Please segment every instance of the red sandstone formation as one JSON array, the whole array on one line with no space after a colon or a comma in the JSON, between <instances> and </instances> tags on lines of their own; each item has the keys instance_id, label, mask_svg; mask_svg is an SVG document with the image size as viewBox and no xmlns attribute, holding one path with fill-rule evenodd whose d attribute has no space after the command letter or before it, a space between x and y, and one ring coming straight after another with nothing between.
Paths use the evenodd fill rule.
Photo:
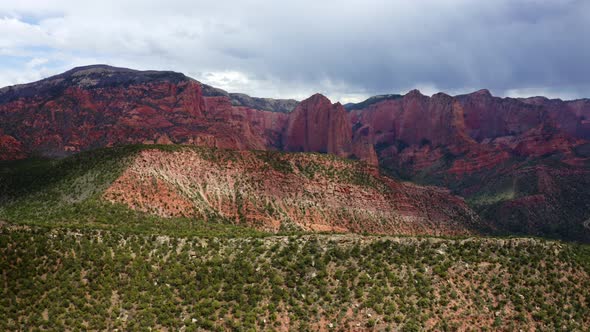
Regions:
<instances>
[{"instance_id":1,"label":"red sandstone formation","mask_svg":"<svg viewBox=\"0 0 590 332\"><path fill-rule=\"evenodd\" d=\"M583 202L586 190L581 187L572 192L571 199L558 199L590 166L590 100L564 101L539 97L515 99L493 97L487 89L455 97L441 93L428 97L415 90L403 96L391 95L376 96L356 105L347 105L349 112L339 103L333 104L322 95L315 95L298 104L292 100L274 100L227 93L173 72L137 71L106 66L90 66L80 68L34 83L0 89L0 160L20 159L31 155L62 156L94 148L132 143L153 144L188 144L242 150L279 150L327 153L364 161L370 165L380 165L392 172L424 183L448 186L465 197L476 199L482 195L494 195L499 189L490 189L490 183L516 181L521 177L519 170L530 165L549 164L563 172L554 176L562 180L552 196L541 200L534 198L540 191L527 191L515 196L504 195L502 206L486 209L489 221L504 218L525 205L533 210L548 201L547 220L569 220L577 226L590 216ZM535 213L518 213L528 223ZM540 175L530 172L533 181Z\"/></svg>"},{"instance_id":2,"label":"red sandstone formation","mask_svg":"<svg viewBox=\"0 0 590 332\"><path fill-rule=\"evenodd\" d=\"M52 156L59 156L98 147L132 143L195 144L237 149L280 149L282 133L289 115L282 113L261 111L242 106L233 106L227 96L204 96L202 84L176 73L158 72L147 74L115 68L99 66L79 69L30 85L5 88L0 99L0 127L20 142L24 152ZM137 79L138 75L152 75L144 80ZM5 154L3 159L13 159L18 156L11 157ZM46 87L56 87L56 92ZM108 80L116 80L116 85Z\"/></svg>"},{"instance_id":3,"label":"red sandstone formation","mask_svg":"<svg viewBox=\"0 0 590 332\"><path fill-rule=\"evenodd\" d=\"M493 97L486 89L453 98L440 93L428 98L415 90L404 96L391 95L367 100L358 106L352 104L350 115L356 135L359 130L372 132L368 136L376 149L380 165L397 174L425 183L446 186L470 200L490 229L501 232L531 234L590 241L590 232L582 226L590 215L590 133L588 121L590 102L585 100L567 102L539 97L523 99ZM545 172L532 171L531 165L542 168Z\"/></svg>"},{"instance_id":4,"label":"red sandstone formation","mask_svg":"<svg viewBox=\"0 0 590 332\"><path fill-rule=\"evenodd\" d=\"M333 104L324 96L320 94L316 94L301 102L290 115L284 141L284 148L288 151L313 151L333 154L346 157L351 153L351 142L352 130L345 110L340 103Z\"/></svg>"},{"instance_id":5,"label":"red sandstone formation","mask_svg":"<svg viewBox=\"0 0 590 332\"><path fill-rule=\"evenodd\" d=\"M563 161L571 163L577 158L574 153L575 147L586 143L587 130L586 113L590 112L590 104L583 101L564 102L542 98L518 99L493 97L487 90L480 90L471 94L454 97L439 93L429 97L422 95L416 90L398 98L388 98L369 104L365 108L353 110L350 114L351 121L357 130L370 128L372 133L370 137L379 154L379 160L383 163L408 168L412 171L420 171L430 167L445 156L453 156L453 161L447 171L456 174L473 172L484 169L490 169L514 156L530 157L534 158L550 154L560 154Z\"/></svg>"},{"instance_id":6,"label":"red sandstone formation","mask_svg":"<svg viewBox=\"0 0 590 332\"><path fill-rule=\"evenodd\" d=\"M22 158L31 153L49 156L60 156L98 147L132 143L187 144L214 146L220 148L320 152L361 159L375 166L379 161L417 170L426 169L448 154L458 157L449 168L450 173L467 173L495 166L515 155L536 157L553 153L563 153L566 163L581 163L571 151L590 135L590 102L583 100L565 102L538 97L525 99L497 98L484 89L471 94L453 97L440 93L428 98L415 89L404 96L389 95L382 98L371 98L364 108L357 108L348 114L339 103L333 104L324 96L317 94L300 103L291 113L284 113L294 102L255 98L237 94L231 95L173 72L142 72L105 66L82 67L36 83L6 88L0 90L0 127L11 140L4 139L1 159ZM267 110L278 104L282 112L265 111L244 106L240 102L250 102Z\"/></svg>"},{"instance_id":7,"label":"red sandstone formation","mask_svg":"<svg viewBox=\"0 0 590 332\"><path fill-rule=\"evenodd\" d=\"M131 208L166 216L194 216L205 219L223 218L237 224L243 224L270 231L276 231L294 227L310 231L369 232L388 234L419 234L442 235L470 234L478 219L461 198L451 195L445 189L433 187L423 187L407 183L401 183L379 174L378 169L365 164L318 154L276 154L265 152L194 149L186 148L175 152L167 152L154 149L145 150L136 155L123 173L104 193L104 198L112 202L124 203Z\"/></svg>"},{"instance_id":8,"label":"red sandstone formation","mask_svg":"<svg viewBox=\"0 0 590 332\"><path fill-rule=\"evenodd\" d=\"M61 156L98 147L135 143L152 144L191 144L233 149L278 150L285 144L286 150L331 153L347 157L355 156L377 165L377 159L370 142L360 136L353 145L351 127L345 110L340 104L332 105L328 99L320 95L316 95L305 101L290 114L282 112L294 102L251 98L244 95L231 95L188 78L181 74L169 72L141 72L105 66L91 66L78 68L60 75L32 84L5 88L0 91L0 128L19 142L20 149L4 149L2 159L15 159L25 157L27 153L48 156ZM235 103L248 102L267 108L274 106L279 107L277 112L256 109Z\"/></svg>"},{"instance_id":9,"label":"red sandstone formation","mask_svg":"<svg viewBox=\"0 0 590 332\"><path fill-rule=\"evenodd\" d=\"M0 161L4 160L8 160L21 159L27 157L23 151L21 143L13 137L8 135L0 135Z\"/></svg>"}]
</instances>

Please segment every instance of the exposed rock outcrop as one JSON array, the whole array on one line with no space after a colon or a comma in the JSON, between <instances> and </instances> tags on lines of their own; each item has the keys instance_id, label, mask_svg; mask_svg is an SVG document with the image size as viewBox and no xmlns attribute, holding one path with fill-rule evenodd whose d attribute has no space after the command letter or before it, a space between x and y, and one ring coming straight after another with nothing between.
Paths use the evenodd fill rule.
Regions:
<instances>
[{"instance_id":1,"label":"exposed rock outcrop","mask_svg":"<svg viewBox=\"0 0 590 332\"><path fill-rule=\"evenodd\" d=\"M3 159L18 159L28 155L61 156L98 147L136 143L189 144L234 149L279 150L286 146L286 150L331 153L341 156L362 158L373 164L378 164L369 141L360 138L352 143L352 131L346 111L340 104L332 105L327 98L317 95L305 101L293 113L289 112L299 103L293 100L281 100L254 98L240 94L231 94L200 83L181 74L172 72L141 71L98 65L76 68L65 73L34 83L4 88L0 93L0 129L18 142L18 148L5 150Z\"/></svg>"},{"instance_id":2,"label":"exposed rock outcrop","mask_svg":"<svg viewBox=\"0 0 590 332\"><path fill-rule=\"evenodd\" d=\"M586 202L590 197L590 190L584 188L589 182L590 158L588 138L588 100L566 102L539 97L521 99L493 97L488 90L481 90L470 94L453 97L442 94L427 97L414 90L400 98L391 98L369 103L362 109L351 107L350 117L356 134L362 131L374 133L367 136L376 149L380 164L394 173L422 183L446 186L470 200L482 214L489 227L500 232L531 234L590 240L590 233L580 225L590 216L590 208ZM556 184L549 189L539 189L542 178L551 179ZM550 170L546 172L529 171L532 165Z\"/></svg>"},{"instance_id":3,"label":"exposed rock outcrop","mask_svg":"<svg viewBox=\"0 0 590 332\"><path fill-rule=\"evenodd\" d=\"M23 150L21 143L13 137L8 135L2 135L0 131L0 161L5 160L12 160L25 158L26 156Z\"/></svg>"},{"instance_id":4,"label":"exposed rock outcrop","mask_svg":"<svg viewBox=\"0 0 590 332\"><path fill-rule=\"evenodd\" d=\"M455 97L440 93L428 97L416 90L403 95L385 95L372 97L362 103L343 106L317 94L301 102L258 98L225 92L174 72L142 71L99 65L78 68L38 82L0 89L0 160L18 159L33 155L50 157L63 156L95 148L134 143L151 144L186 144L242 150L277 150L326 153L379 165L393 174L426 184L445 186L472 201L487 195L495 196L499 190L489 183L519 179L523 168L534 166L550 167L560 172L548 172L558 179L554 194L528 189L515 196L501 194L502 202L478 204L490 223L525 205L532 210L546 203L554 214L546 213L555 223L565 219L576 225L590 217L590 211L580 199L586 198L584 189L576 189L570 200L585 208L577 209L557 197L581 175L590 170L590 100L565 101L541 97L523 98L497 98L486 89ZM530 224L534 214L520 213L523 224ZM534 183L541 173L530 172ZM543 225L554 233L553 225Z\"/></svg>"},{"instance_id":5,"label":"exposed rock outcrop","mask_svg":"<svg viewBox=\"0 0 590 332\"><path fill-rule=\"evenodd\" d=\"M123 203L131 208L166 216L195 216L206 219L222 217L235 224L243 224L270 231L291 228L315 231L358 232L371 232L385 234L416 234L447 235L470 234L477 225L478 219L462 199L441 188L420 186L396 181L380 174L377 168L361 163L319 154L291 154L249 151L234 151L185 148L175 152L148 149L140 152L121 175L104 193L104 198L113 202Z\"/></svg>"},{"instance_id":6,"label":"exposed rock outcrop","mask_svg":"<svg viewBox=\"0 0 590 332\"><path fill-rule=\"evenodd\" d=\"M229 97L211 87L203 85L179 73L168 72L138 71L99 65L79 68L35 83L6 88L0 94L0 129L20 142L22 153L6 159L20 158L26 155L61 156L98 147L135 143L167 143L203 145L239 149L280 149L282 135L288 115L280 113L263 111L241 106L233 106Z\"/></svg>"},{"instance_id":7,"label":"exposed rock outcrop","mask_svg":"<svg viewBox=\"0 0 590 332\"><path fill-rule=\"evenodd\" d=\"M416 89L400 98L389 98L368 104L366 108L350 111L350 117L356 132L371 127L373 135L368 136L377 150L379 160L386 165L392 164L399 168L404 168L411 173L427 169L438 161L449 164L448 171L452 173L468 173L484 169L489 169L515 156L536 158L552 154L559 154L562 161L572 164L580 162L574 152L576 146L585 144L587 103L580 101L566 102L538 97L526 99L502 98L495 97L487 90L480 90L471 94L453 97L440 93L427 98Z\"/></svg>"},{"instance_id":8,"label":"exposed rock outcrop","mask_svg":"<svg viewBox=\"0 0 590 332\"><path fill-rule=\"evenodd\" d=\"M286 131L284 142L284 148L288 151L314 152L329 153L341 156L347 156L351 153L352 133L350 122L348 121L346 112L341 104L332 104L329 99L320 94L316 94L301 102L295 109L290 116Z\"/></svg>"}]
</instances>

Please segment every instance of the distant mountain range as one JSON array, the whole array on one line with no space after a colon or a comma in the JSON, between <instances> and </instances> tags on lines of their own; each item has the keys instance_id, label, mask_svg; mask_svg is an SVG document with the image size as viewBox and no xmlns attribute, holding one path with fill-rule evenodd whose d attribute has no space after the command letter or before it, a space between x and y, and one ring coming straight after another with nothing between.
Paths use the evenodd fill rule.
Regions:
<instances>
[{"instance_id":1,"label":"distant mountain range","mask_svg":"<svg viewBox=\"0 0 590 332\"><path fill-rule=\"evenodd\" d=\"M372 97L358 104L334 104L324 96L316 94L303 101L269 99L225 92L175 72L143 71L97 65L75 68L65 73L36 82L0 89L0 159L5 167L13 167L10 161L32 157L60 158L92 149L132 144L184 144L235 150L259 150L293 152L319 152L359 161L374 182L412 181L421 185L445 187L451 192L443 199L435 198L438 213L418 204L438 195L441 189L430 188L431 192L413 196L412 210L420 221L409 233L434 234L428 224L451 223L454 214L447 212L461 206L463 215L475 214L458 222L471 232L490 234L524 234L590 241L590 229L586 227L590 214L590 99L566 101L541 97L523 98L501 98L492 96L487 89L456 97L440 93L428 97L415 90L403 95L392 94ZM354 220L361 223L343 230L397 233L403 227L376 227L376 219L357 219L344 215L337 218L339 227ZM300 227L319 220L317 202L349 209L351 205L343 198L336 204L309 196L309 213L298 215ZM381 212L399 217L405 203L391 198L397 192L401 194L417 186L404 185L387 188L388 203ZM178 193L191 209L199 205L182 190ZM325 197L340 185L327 183L320 196ZM284 186L291 196L299 197L294 187ZM150 207L128 204L129 208L150 210ZM394 217L388 216L381 224L389 226ZM167 156L162 163L173 163L174 157ZM249 189L237 189L242 193L255 194ZM451 194L463 197L469 206L463 206L462 199ZM334 215L326 213L324 223ZM283 202L285 211L293 207ZM288 162L292 167L295 162L289 156ZM225 167L239 167L229 162Z\"/></svg>"}]
</instances>

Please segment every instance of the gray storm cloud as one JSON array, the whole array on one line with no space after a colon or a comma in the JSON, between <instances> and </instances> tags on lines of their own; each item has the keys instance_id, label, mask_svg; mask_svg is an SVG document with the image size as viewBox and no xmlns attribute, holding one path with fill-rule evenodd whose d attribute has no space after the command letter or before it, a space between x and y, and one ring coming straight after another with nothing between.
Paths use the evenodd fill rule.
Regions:
<instances>
[{"instance_id":1,"label":"gray storm cloud","mask_svg":"<svg viewBox=\"0 0 590 332\"><path fill-rule=\"evenodd\" d=\"M212 3L197 1L103 1L94 3L75 1L37 1L0 3L0 80L4 83L17 83L64 70L76 65L98 62L143 69L166 69L184 72L196 78L229 90L261 96L302 98L317 91L344 101L362 98L373 94L402 92L418 87L428 93L438 91L460 93L486 87L495 94L512 96L538 94L571 98L590 96L590 1L544 1L522 0L470 1L466 0L380 1L216 1Z\"/></svg>"}]
</instances>

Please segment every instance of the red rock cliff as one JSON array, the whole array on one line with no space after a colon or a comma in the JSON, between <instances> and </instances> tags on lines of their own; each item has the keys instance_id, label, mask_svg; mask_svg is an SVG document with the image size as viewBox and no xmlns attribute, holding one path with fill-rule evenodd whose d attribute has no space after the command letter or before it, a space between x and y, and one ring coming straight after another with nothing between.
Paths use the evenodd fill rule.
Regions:
<instances>
[{"instance_id":1,"label":"red rock cliff","mask_svg":"<svg viewBox=\"0 0 590 332\"><path fill-rule=\"evenodd\" d=\"M328 99L320 95L315 95L303 102L291 113L285 113L285 109L297 102L290 100L272 100L232 94L204 85L181 74L170 72L144 72L99 65L79 68L35 83L5 88L0 91L0 129L15 142L0 150L0 159L19 159L31 154L50 156L61 156L98 147L126 144L190 144L232 149L279 150L321 152L363 159L374 165L378 162L370 141L361 135L353 143L351 126L345 109L339 104L332 105ZM277 107L280 111L271 111L252 108L248 105L267 108ZM2 143L12 142L5 138Z\"/></svg>"},{"instance_id":2,"label":"red rock cliff","mask_svg":"<svg viewBox=\"0 0 590 332\"><path fill-rule=\"evenodd\" d=\"M329 99L320 94L316 94L301 102L290 115L284 139L284 148L288 151L297 151L329 153L347 157L351 151L352 129L345 110L339 103L333 105Z\"/></svg>"}]
</instances>

